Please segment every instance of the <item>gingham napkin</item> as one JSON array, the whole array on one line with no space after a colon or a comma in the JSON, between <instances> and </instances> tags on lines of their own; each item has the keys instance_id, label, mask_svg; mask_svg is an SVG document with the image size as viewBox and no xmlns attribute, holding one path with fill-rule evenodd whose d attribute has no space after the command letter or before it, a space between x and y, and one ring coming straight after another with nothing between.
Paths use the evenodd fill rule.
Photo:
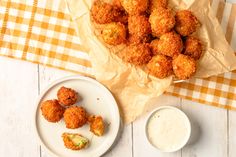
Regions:
<instances>
[{"instance_id":1,"label":"gingham napkin","mask_svg":"<svg viewBox=\"0 0 236 157\"><path fill-rule=\"evenodd\" d=\"M0 0L0 55L42 64L82 74L91 76L93 72L86 49L82 46L77 34L67 7L66 1L62 0L56 0L52 1L44 0ZM236 71L217 76L206 79L191 79L186 82L176 84L170 87L166 94L173 95L215 106L230 109L236 109ZM235 22L236 18L236 6L219 0L212 0L212 7L226 35L226 39L236 51L236 26Z\"/></svg>"}]
</instances>

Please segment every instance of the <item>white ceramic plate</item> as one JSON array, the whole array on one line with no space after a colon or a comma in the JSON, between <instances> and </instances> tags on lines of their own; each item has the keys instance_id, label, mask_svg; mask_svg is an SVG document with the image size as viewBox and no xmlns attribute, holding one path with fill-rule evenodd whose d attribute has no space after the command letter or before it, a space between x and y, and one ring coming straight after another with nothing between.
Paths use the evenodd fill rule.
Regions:
<instances>
[{"instance_id":1,"label":"white ceramic plate","mask_svg":"<svg viewBox=\"0 0 236 157\"><path fill-rule=\"evenodd\" d=\"M37 135L41 143L50 154L55 156L66 157L96 157L100 156L106 152L112 145L115 141L117 137L119 131L120 123L120 117L118 107L115 100L110 92L102 85L98 82L90 78L79 76L71 76L58 80L51 84L48 88L44 90L40 96L37 101L35 114L34 121ZM88 124L78 129L67 129L63 119L57 123L51 123L45 120L42 115L40 108L40 104L44 101L50 99L56 99L58 89L62 86L68 87L77 91L82 98L83 99L76 104L77 105L83 106L89 113L97 115L101 115L105 120L107 124L109 124L105 134L101 137L98 137L92 134L89 130ZM90 144L88 148L83 150L77 151L70 150L64 147L64 144L61 136L63 132L75 133L79 133L86 137L90 140Z\"/></svg>"}]
</instances>

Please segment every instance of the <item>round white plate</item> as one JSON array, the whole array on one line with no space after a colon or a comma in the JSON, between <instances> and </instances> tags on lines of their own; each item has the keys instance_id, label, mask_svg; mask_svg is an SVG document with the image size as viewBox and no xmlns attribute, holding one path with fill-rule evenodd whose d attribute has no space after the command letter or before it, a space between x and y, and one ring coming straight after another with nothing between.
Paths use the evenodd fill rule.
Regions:
<instances>
[{"instance_id":1,"label":"round white plate","mask_svg":"<svg viewBox=\"0 0 236 157\"><path fill-rule=\"evenodd\" d=\"M53 83L47 88L42 92L37 101L35 114L34 120L36 132L42 145L51 155L63 157L96 157L100 156L106 152L112 145L115 141L117 137L119 131L120 123L120 119L119 110L115 100L110 92L101 84L93 79L81 76L71 76L58 80ZM51 99L56 99L58 89L63 86L68 87L73 89L77 91L82 98L83 99L75 104L81 106L82 106L86 109L88 113L96 115L101 115L104 119L108 125L105 133L103 137L98 137L92 134L89 130L89 125L87 124L81 128L77 129L67 129L63 119L57 123L51 123L45 120L41 113L40 106L41 102ZM75 151L65 148L61 135L65 132L74 133L79 133L86 137L90 140L90 144L88 148L80 151Z\"/></svg>"}]
</instances>

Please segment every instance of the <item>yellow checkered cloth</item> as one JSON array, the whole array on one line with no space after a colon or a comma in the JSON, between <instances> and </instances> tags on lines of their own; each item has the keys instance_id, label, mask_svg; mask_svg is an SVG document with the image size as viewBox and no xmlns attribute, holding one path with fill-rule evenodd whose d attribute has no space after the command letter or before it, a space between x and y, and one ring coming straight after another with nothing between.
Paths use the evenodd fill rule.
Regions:
<instances>
[{"instance_id":1,"label":"yellow checkered cloth","mask_svg":"<svg viewBox=\"0 0 236 157\"><path fill-rule=\"evenodd\" d=\"M67 8L66 0L0 0L0 55L33 62L66 70L82 74L91 76L93 72L89 56L83 46L75 30L75 26L72 21L71 17ZM236 109L236 71L234 72L230 72L219 76L206 79L192 79L185 82L176 84L170 87L166 94L177 96L191 100L197 101L201 103L229 109ZM233 48L236 50L236 5L225 3L221 0L211 0L212 7L221 24L226 36L226 38Z\"/></svg>"}]
</instances>

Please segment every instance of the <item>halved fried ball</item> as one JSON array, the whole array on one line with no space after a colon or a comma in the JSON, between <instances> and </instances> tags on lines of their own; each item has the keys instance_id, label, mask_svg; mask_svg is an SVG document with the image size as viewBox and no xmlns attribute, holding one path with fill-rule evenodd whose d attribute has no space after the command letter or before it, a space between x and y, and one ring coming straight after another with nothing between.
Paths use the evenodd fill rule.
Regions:
<instances>
[{"instance_id":1,"label":"halved fried ball","mask_svg":"<svg viewBox=\"0 0 236 157\"><path fill-rule=\"evenodd\" d=\"M149 2L149 0L120 0L121 2L121 4L126 11L127 12L131 15L144 13L148 8Z\"/></svg>"},{"instance_id":2,"label":"halved fried ball","mask_svg":"<svg viewBox=\"0 0 236 157\"><path fill-rule=\"evenodd\" d=\"M70 88L65 87L61 87L58 91L57 94L58 100L61 105L68 106L72 105L76 103L78 99L78 93L74 90Z\"/></svg>"},{"instance_id":3,"label":"halved fried ball","mask_svg":"<svg viewBox=\"0 0 236 157\"><path fill-rule=\"evenodd\" d=\"M173 59L172 66L173 64L173 69L174 73L177 77L178 78L182 80L184 80L190 78L196 71L196 63L194 59L188 56L181 54L180 55Z\"/></svg>"},{"instance_id":4,"label":"halved fried ball","mask_svg":"<svg viewBox=\"0 0 236 157\"><path fill-rule=\"evenodd\" d=\"M60 121L63 116L63 114L65 110L58 102L55 98L54 100L49 100L45 101L41 104L41 108L42 114L47 121L52 122L56 122Z\"/></svg>"},{"instance_id":5,"label":"halved fried ball","mask_svg":"<svg viewBox=\"0 0 236 157\"><path fill-rule=\"evenodd\" d=\"M113 23L106 24L103 30L102 31L102 37L104 41L104 42L110 45L118 45L124 43L126 39L126 30L125 25L124 25L121 23L117 23L113 22Z\"/></svg>"},{"instance_id":6,"label":"halved fried ball","mask_svg":"<svg viewBox=\"0 0 236 157\"><path fill-rule=\"evenodd\" d=\"M183 36L187 36L191 34L196 31L197 28L200 24L197 18L196 19L196 15L195 17L192 12L188 10L180 10L182 11L178 11L175 16L176 20L175 30L181 35Z\"/></svg>"},{"instance_id":7,"label":"halved fried ball","mask_svg":"<svg viewBox=\"0 0 236 157\"><path fill-rule=\"evenodd\" d=\"M167 56L172 57L179 55L183 49L183 43L181 38L180 35L172 31L173 32L166 33L160 37L160 39L158 43L158 52L162 54Z\"/></svg>"},{"instance_id":8,"label":"halved fried ball","mask_svg":"<svg viewBox=\"0 0 236 157\"><path fill-rule=\"evenodd\" d=\"M198 38L194 37L190 37L192 36L188 37L187 38L185 42L185 49L184 54L189 56L195 59L196 60L197 60L201 57L202 51L202 46L201 42Z\"/></svg>"},{"instance_id":9,"label":"halved fried ball","mask_svg":"<svg viewBox=\"0 0 236 157\"><path fill-rule=\"evenodd\" d=\"M152 58L147 65L147 69L150 74L161 79L165 78L169 76L173 73L172 68L172 59L169 57L162 55L157 55L153 57Z\"/></svg>"},{"instance_id":10,"label":"halved fried ball","mask_svg":"<svg viewBox=\"0 0 236 157\"><path fill-rule=\"evenodd\" d=\"M100 24L104 24L108 23L113 22L117 19L116 18L120 16L120 10L117 6L113 5L110 4L105 2L102 0L95 0L91 8L91 15L95 22Z\"/></svg>"},{"instance_id":11,"label":"halved fried ball","mask_svg":"<svg viewBox=\"0 0 236 157\"><path fill-rule=\"evenodd\" d=\"M73 129L81 127L87 122L87 114L86 110L82 107L74 106L67 108L64 113L64 120L67 128Z\"/></svg>"},{"instance_id":12,"label":"halved fried ball","mask_svg":"<svg viewBox=\"0 0 236 157\"><path fill-rule=\"evenodd\" d=\"M148 44L142 43L138 43L140 44L132 44L126 47L122 53L122 59L127 62L130 63L134 64L135 65L142 65L147 63L151 58L151 52L149 47Z\"/></svg>"},{"instance_id":13,"label":"halved fried ball","mask_svg":"<svg viewBox=\"0 0 236 157\"><path fill-rule=\"evenodd\" d=\"M155 55L159 54L158 51L158 45L159 39L154 39L156 40L152 40L150 44L150 47L153 55Z\"/></svg>"},{"instance_id":14,"label":"halved fried ball","mask_svg":"<svg viewBox=\"0 0 236 157\"><path fill-rule=\"evenodd\" d=\"M63 141L66 148L73 150L80 150L86 148L89 144L89 140L81 135L80 134L70 133L63 133L62 136Z\"/></svg>"},{"instance_id":15,"label":"halved fried ball","mask_svg":"<svg viewBox=\"0 0 236 157\"><path fill-rule=\"evenodd\" d=\"M168 0L150 0L150 7L149 5L151 13L152 11L161 7L163 8L167 8L168 2Z\"/></svg>"},{"instance_id":16,"label":"halved fried ball","mask_svg":"<svg viewBox=\"0 0 236 157\"><path fill-rule=\"evenodd\" d=\"M149 21L151 25L152 33L153 35L158 37L164 34L165 33L170 32L173 27L174 29L175 23L175 19L174 15L170 9L166 9L166 8L159 7L158 9L153 10L149 18Z\"/></svg>"},{"instance_id":17,"label":"halved fried ball","mask_svg":"<svg viewBox=\"0 0 236 157\"><path fill-rule=\"evenodd\" d=\"M96 135L98 136L102 136L104 133L105 128L105 124L103 118L100 116L93 116L95 115L91 116L88 118L88 120L90 124L90 131Z\"/></svg>"},{"instance_id":18,"label":"halved fried ball","mask_svg":"<svg viewBox=\"0 0 236 157\"><path fill-rule=\"evenodd\" d=\"M151 27L147 17L143 15L130 15L128 19L128 28L129 32L132 37L136 38L136 40L141 41L142 39L147 37L151 32Z\"/></svg>"}]
</instances>

